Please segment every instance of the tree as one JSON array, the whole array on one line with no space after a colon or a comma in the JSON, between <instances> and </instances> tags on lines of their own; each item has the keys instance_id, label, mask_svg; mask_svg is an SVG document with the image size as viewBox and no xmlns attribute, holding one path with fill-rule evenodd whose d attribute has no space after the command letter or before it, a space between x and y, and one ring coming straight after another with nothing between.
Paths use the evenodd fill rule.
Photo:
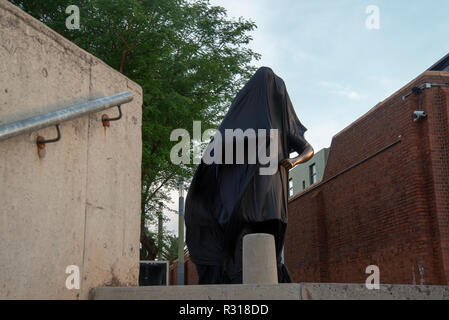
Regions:
<instances>
[{"instance_id":1,"label":"tree","mask_svg":"<svg viewBox=\"0 0 449 320\"><path fill-rule=\"evenodd\" d=\"M223 116L226 107L238 90L254 71L251 62L260 56L247 47L251 39L250 32L256 27L253 22L240 18L236 20L228 18L225 8L210 5L208 0L60 0L44 1L26 0L9 0L76 44L99 58L143 87L143 112L142 135L143 139L141 188L142 192L142 219L141 242L145 252L154 254L154 242L147 226L155 223L155 212L167 212L169 199L168 190L177 188L178 180L190 180L195 165L175 165L170 160L170 150L176 142L170 142L170 134L174 129L183 128L189 131L192 137L192 121L201 121L203 130L216 127ZM69 5L77 5L80 10L80 30L67 30L65 23L68 16L65 11Z\"/></svg>"},{"instance_id":2,"label":"tree","mask_svg":"<svg viewBox=\"0 0 449 320\"><path fill-rule=\"evenodd\" d=\"M163 260L171 262L177 259L178 259L178 245L179 247L178 237L175 236L168 233L165 238L164 244L162 252L162 258ZM184 249L184 253L187 253L187 249L186 246Z\"/></svg>"}]
</instances>

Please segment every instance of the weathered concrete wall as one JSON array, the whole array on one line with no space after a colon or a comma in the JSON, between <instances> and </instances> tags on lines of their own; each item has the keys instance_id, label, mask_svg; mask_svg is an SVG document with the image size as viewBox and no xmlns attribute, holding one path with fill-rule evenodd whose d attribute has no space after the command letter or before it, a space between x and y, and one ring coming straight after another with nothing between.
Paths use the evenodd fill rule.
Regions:
<instances>
[{"instance_id":1,"label":"weathered concrete wall","mask_svg":"<svg viewBox=\"0 0 449 320\"><path fill-rule=\"evenodd\" d=\"M130 90L134 95L134 101L122 106L123 118L105 129L101 121L102 114L116 115L118 111L114 108L61 124L61 141L47 145L45 158L39 159L35 142L38 135L51 138L56 136L56 129L52 127L0 142L0 299L26 298L53 299L86 299L90 288L105 285L137 285L138 273L140 218L141 115L142 92L139 86L6 1L0 0L0 125L96 98ZM80 270L81 286L79 290L67 290L65 283L68 276L65 272L68 265L77 265Z\"/></svg>"},{"instance_id":2,"label":"weathered concrete wall","mask_svg":"<svg viewBox=\"0 0 449 320\"><path fill-rule=\"evenodd\" d=\"M379 290L368 290L364 284L333 284L321 283L317 284L311 283L292 283L288 284L267 284L233 285L187 286L141 287L118 288L104 287L93 289L90 298L97 300L449 300L449 286L422 286L400 285L381 285Z\"/></svg>"}]
</instances>

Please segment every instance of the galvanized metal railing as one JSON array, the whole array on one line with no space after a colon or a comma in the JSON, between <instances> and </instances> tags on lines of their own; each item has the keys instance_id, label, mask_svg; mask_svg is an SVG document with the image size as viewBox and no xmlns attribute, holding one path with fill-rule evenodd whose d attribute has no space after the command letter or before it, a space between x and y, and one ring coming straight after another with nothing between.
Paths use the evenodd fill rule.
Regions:
<instances>
[{"instance_id":1,"label":"galvanized metal railing","mask_svg":"<svg viewBox=\"0 0 449 320\"><path fill-rule=\"evenodd\" d=\"M129 91L124 92L72 106L67 108L18 121L3 125L0 125L0 141L5 140L20 135L32 132L44 128L55 125L58 130L58 139L36 141L38 144L42 144L58 141L60 136L59 125L60 123L78 118L88 114L111 108L116 106L119 108L120 116L116 118L108 118L103 116L102 120L105 125L108 125L109 121L117 120L121 118L121 105L132 101L133 97L133 93Z\"/></svg>"}]
</instances>

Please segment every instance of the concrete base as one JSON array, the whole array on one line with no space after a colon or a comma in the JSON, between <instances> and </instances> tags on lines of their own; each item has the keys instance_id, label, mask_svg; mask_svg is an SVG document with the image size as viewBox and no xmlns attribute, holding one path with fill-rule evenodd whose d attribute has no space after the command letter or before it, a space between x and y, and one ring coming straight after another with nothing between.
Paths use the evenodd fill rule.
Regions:
<instances>
[{"instance_id":1,"label":"concrete base","mask_svg":"<svg viewBox=\"0 0 449 320\"><path fill-rule=\"evenodd\" d=\"M278 284L278 279L274 236L270 234L249 234L243 237L243 261L242 265L243 269L243 284Z\"/></svg>"},{"instance_id":2,"label":"concrete base","mask_svg":"<svg viewBox=\"0 0 449 320\"><path fill-rule=\"evenodd\" d=\"M303 283L299 284L267 284L233 285L193 286L136 287L100 287L92 289L89 299L96 300L449 300L449 286L424 286L402 285L381 285L379 290L368 290L364 284L324 284Z\"/></svg>"}]
</instances>

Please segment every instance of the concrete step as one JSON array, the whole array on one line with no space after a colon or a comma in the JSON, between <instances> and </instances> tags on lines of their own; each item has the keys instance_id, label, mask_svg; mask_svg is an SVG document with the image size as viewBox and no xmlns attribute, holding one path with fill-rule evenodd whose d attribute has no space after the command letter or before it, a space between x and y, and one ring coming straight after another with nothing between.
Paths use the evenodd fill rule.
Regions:
<instances>
[{"instance_id":1,"label":"concrete step","mask_svg":"<svg viewBox=\"0 0 449 320\"><path fill-rule=\"evenodd\" d=\"M338 284L316 283L294 283L292 284L264 284L230 285L188 286L163 286L141 287L98 287L91 290L89 299L96 300L431 300L449 300L449 286L428 286L406 285L381 285L379 290L368 290L364 284Z\"/></svg>"}]
</instances>

